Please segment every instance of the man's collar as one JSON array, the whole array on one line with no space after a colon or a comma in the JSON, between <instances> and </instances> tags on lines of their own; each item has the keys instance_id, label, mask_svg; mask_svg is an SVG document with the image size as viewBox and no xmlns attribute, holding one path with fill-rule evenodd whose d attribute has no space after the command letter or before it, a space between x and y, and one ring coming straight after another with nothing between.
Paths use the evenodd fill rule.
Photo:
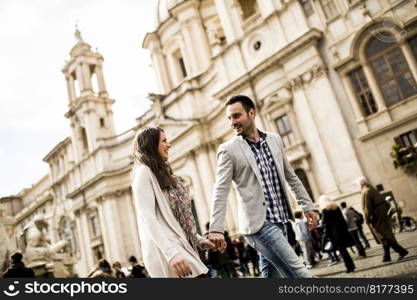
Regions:
<instances>
[{"instance_id":1,"label":"man's collar","mask_svg":"<svg viewBox=\"0 0 417 300\"><path fill-rule=\"evenodd\" d=\"M260 140L259 139L258 143L263 141L265 140L267 135L265 135L267 134L261 131L262 130L257 129L259 134ZM257 144L257 143L244 136L241 137L248 142L250 144Z\"/></svg>"}]
</instances>

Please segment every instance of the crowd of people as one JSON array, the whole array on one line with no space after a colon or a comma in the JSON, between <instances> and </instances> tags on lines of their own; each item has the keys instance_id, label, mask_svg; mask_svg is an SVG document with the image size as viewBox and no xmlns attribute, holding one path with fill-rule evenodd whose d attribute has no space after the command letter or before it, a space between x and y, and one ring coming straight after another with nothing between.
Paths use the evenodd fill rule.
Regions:
<instances>
[{"instance_id":1,"label":"crowd of people","mask_svg":"<svg viewBox=\"0 0 417 300\"><path fill-rule=\"evenodd\" d=\"M149 276L144 265L139 263L136 257L132 255L128 260L130 267L126 268L122 268L120 261L115 261L112 265L105 259L101 259L98 264L87 276L89 278L149 278Z\"/></svg>"}]
</instances>

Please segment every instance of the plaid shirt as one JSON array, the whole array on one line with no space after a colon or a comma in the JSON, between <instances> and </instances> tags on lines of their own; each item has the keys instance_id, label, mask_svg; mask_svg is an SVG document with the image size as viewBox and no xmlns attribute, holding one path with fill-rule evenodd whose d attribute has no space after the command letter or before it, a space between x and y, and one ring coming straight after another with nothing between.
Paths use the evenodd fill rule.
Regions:
<instances>
[{"instance_id":1,"label":"plaid shirt","mask_svg":"<svg viewBox=\"0 0 417 300\"><path fill-rule=\"evenodd\" d=\"M278 174L277 168L266 140L266 134L258 130L260 137L259 143L255 143L246 138L245 139L248 143L254 155L257 165L262 177L262 185L265 197L267 213L266 218L269 222L276 223L285 223L289 222L289 208Z\"/></svg>"}]
</instances>

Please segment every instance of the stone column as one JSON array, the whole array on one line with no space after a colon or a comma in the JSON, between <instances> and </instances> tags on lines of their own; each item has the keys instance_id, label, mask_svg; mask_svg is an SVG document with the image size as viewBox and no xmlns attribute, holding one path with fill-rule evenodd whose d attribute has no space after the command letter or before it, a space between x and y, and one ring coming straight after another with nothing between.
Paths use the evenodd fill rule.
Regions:
<instances>
[{"instance_id":1,"label":"stone column","mask_svg":"<svg viewBox=\"0 0 417 300\"><path fill-rule=\"evenodd\" d=\"M107 258L110 261L122 260L126 259L127 255L124 250L124 245L122 231L119 221L121 217L118 213L118 199L124 195L121 191L114 191L116 192L111 192L101 197L101 200L98 207L100 215L100 222L102 227L102 231L103 239L105 246Z\"/></svg>"},{"instance_id":2,"label":"stone column","mask_svg":"<svg viewBox=\"0 0 417 300\"><path fill-rule=\"evenodd\" d=\"M85 62L83 62L82 65L82 69L84 84L84 90L88 91L92 91L91 76L89 66L89 64Z\"/></svg>"},{"instance_id":3,"label":"stone column","mask_svg":"<svg viewBox=\"0 0 417 300\"><path fill-rule=\"evenodd\" d=\"M99 92L98 91L99 96L104 98L108 97L108 93L106 89L105 81L104 79L103 68L101 64L97 64L95 69L96 71L97 78L98 82Z\"/></svg>"},{"instance_id":4,"label":"stone column","mask_svg":"<svg viewBox=\"0 0 417 300\"><path fill-rule=\"evenodd\" d=\"M67 89L70 105L75 99L74 90L74 86L73 79L71 75L67 75L69 76L66 76Z\"/></svg>"},{"instance_id":5,"label":"stone column","mask_svg":"<svg viewBox=\"0 0 417 300\"><path fill-rule=\"evenodd\" d=\"M326 193L338 191L338 187L333 174L327 152L322 142L322 137L321 137L315 121L312 115L312 110L303 89L299 88L293 92L294 98L294 108L300 121L300 128L308 128L308 136L305 136L308 147L313 149L312 158L315 162L315 165L319 167L317 171L324 180L320 182L321 192L326 192Z\"/></svg>"},{"instance_id":6,"label":"stone column","mask_svg":"<svg viewBox=\"0 0 417 300\"><path fill-rule=\"evenodd\" d=\"M76 66L76 74L79 90L79 95L82 95L82 93L84 90L84 84L83 79L82 68L80 64Z\"/></svg>"},{"instance_id":7,"label":"stone column","mask_svg":"<svg viewBox=\"0 0 417 300\"><path fill-rule=\"evenodd\" d=\"M85 277L88 273L94 266L94 261L92 253L91 244L91 238L89 232L89 226L85 210L78 210L78 213L76 213L76 222L77 226L78 236L77 242L79 243L80 247L80 251L82 263L84 268L86 272ZM83 274L80 274L82 278Z\"/></svg>"},{"instance_id":8,"label":"stone column","mask_svg":"<svg viewBox=\"0 0 417 300\"><path fill-rule=\"evenodd\" d=\"M417 77L417 61L416 63L417 57L415 57L411 49L409 44L405 42L401 44L401 49L403 53L410 70L414 78L414 82L416 85Z\"/></svg>"},{"instance_id":9,"label":"stone column","mask_svg":"<svg viewBox=\"0 0 417 300\"><path fill-rule=\"evenodd\" d=\"M197 74L200 67L199 62L197 58L200 54L195 53L196 45L197 44L195 40L192 36L188 27L189 22L186 21L181 23L181 29L182 35L184 42L181 46L181 51L188 75L192 77Z\"/></svg>"},{"instance_id":10,"label":"stone column","mask_svg":"<svg viewBox=\"0 0 417 300\"><path fill-rule=\"evenodd\" d=\"M191 151L190 156L192 161L192 165L193 181L194 189L196 197L195 201L196 209L198 213L200 223L203 227L209 219L210 206L208 200L205 196L203 187L206 183L202 180L201 175L199 171L198 164L196 160L196 155L195 151Z\"/></svg>"},{"instance_id":11,"label":"stone column","mask_svg":"<svg viewBox=\"0 0 417 300\"><path fill-rule=\"evenodd\" d=\"M168 94L171 88L171 84L170 79L168 75L168 70L166 64L166 60L160 50L161 49L155 49L154 51L153 49L151 56L154 66L155 72L157 77L160 90L162 94Z\"/></svg>"},{"instance_id":12,"label":"stone column","mask_svg":"<svg viewBox=\"0 0 417 300\"><path fill-rule=\"evenodd\" d=\"M233 7L230 0L215 0L216 9L220 18L221 23L228 43L232 43L238 39L243 33L240 27L239 17L236 12L236 7Z\"/></svg>"}]
</instances>

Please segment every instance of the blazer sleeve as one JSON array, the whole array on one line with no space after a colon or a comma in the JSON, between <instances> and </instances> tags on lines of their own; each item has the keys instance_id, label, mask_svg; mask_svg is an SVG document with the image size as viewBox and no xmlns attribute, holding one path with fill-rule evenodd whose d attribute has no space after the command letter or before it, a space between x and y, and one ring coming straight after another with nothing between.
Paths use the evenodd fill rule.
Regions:
<instances>
[{"instance_id":1,"label":"blazer sleeve","mask_svg":"<svg viewBox=\"0 0 417 300\"><path fill-rule=\"evenodd\" d=\"M276 135L280 149L283 159L283 163L284 175L287 182L294 194L295 194L297 203L303 211L317 210L316 209L310 197L298 177L295 173L285 153L281 137L278 135Z\"/></svg>"},{"instance_id":2,"label":"blazer sleeve","mask_svg":"<svg viewBox=\"0 0 417 300\"><path fill-rule=\"evenodd\" d=\"M231 159L226 150L220 145L217 157L217 171L216 182L214 186L211 207L210 227L209 232L217 232L224 233L224 225L227 206L227 200L228 196L231 186L233 175L233 165Z\"/></svg>"},{"instance_id":3,"label":"blazer sleeve","mask_svg":"<svg viewBox=\"0 0 417 300\"><path fill-rule=\"evenodd\" d=\"M173 246L163 229L156 216L156 202L155 195L150 177L149 170L145 168L140 168L134 173L132 187L137 210L138 222L147 233L147 234L162 252L168 263L175 255L179 254L178 250Z\"/></svg>"}]
</instances>

